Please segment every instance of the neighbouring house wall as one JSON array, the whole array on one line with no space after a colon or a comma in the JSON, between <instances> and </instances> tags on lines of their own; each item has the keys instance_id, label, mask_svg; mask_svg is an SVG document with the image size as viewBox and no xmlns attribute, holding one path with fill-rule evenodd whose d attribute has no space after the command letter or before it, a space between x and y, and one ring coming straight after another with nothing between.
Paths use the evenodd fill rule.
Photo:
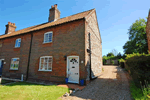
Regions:
<instances>
[{"instance_id":1,"label":"neighbouring house wall","mask_svg":"<svg viewBox=\"0 0 150 100\"><path fill-rule=\"evenodd\" d=\"M117 66L118 63L118 59L114 60L109 60L111 59L107 60L106 59L106 64L112 64L111 61L114 61L114 65L115 63Z\"/></svg>"},{"instance_id":2,"label":"neighbouring house wall","mask_svg":"<svg viewBox=\"0 0 150 100\"><path fill-rule=\"evenodd\" d=\"M29 34L25 34L17 36L16 36L3 39L0 39L0 41L2 44L2 46L0 48L0 59L4 59L4 62L7 63L3 65L2 76L3 77L10 78L21 79L21 75L23 74L24 75L24 79L26 78L26 74L28 61L29 50L31 38L31 35ZM13 58L19 58L19 65L18 70L10 70L11 59ZM15 43L16 39L19 39L17 38L21 38L21 46L19 48L15 48Z\"/></svg>"},{"instance_id":3,"label":"neighbouring house wall","mask_svg":"<svg viewBox=\"0 0 150 100\"><path fill-rule=\"evenodd\" d=\"M148 47L149 53L150 51L150 10L149 13L147 20L146 30L147 36Z\"/></svg>"},{"instance_id":4,"label":"neighbouring house wall","mask_svg":"<svg viewBox=\"0 0 150 100\"><path fill-rule=\"evenodd\" d=\"M85 56L86 61L85 63L87 70L87 80L91 79L89 78L90 72L89 74L90 68L90 61L89 52L88 54L86 50L89 48L89 38L88 34L90 33L91 43L91 77L93 78L99 75L101 71L102 63L102 48L101 39L98 27L96 15L95 9L86 19L86 24L85 29L86 27L85 42L85 52L86 58Z\"/></svg>"},{"instance_id":5,"label":"neighbouring house wall","mask_svg":"<svg viewBox=\"0 0 150 100\"><path fill-rule=\"evenodd\" d=\"M84 40L85 28L85 20L83 19L79 20L78 20L60 25L53 27L46 28L35 32L33 34L33 38L31 51L31 55L29 69L29 76L28 80L33 81L41 81L39 80L46 81L50 81L65 82L65 79L67 75L66 71L67 65L67 60L65 60L64 56L70 56L74 55L79 56L79 69L80 79L86 79L85 68L84 63L81 63L81 61L85 62L85 44ZM52 71L50 72L38 71L39 69L39 61L41 56L53 56ZM43 44L44 34L45 33L50 31L53 31L53 38L52 43L49 43Z\"/></svg>"}]
</instances>

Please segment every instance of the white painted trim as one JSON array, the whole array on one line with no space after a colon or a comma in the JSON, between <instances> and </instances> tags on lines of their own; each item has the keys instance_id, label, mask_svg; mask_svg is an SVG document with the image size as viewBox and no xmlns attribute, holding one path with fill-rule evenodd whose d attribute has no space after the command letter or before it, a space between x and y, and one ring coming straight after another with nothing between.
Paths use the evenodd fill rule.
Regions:
<instances>
[{"instance_id":1,"label":"white painted trim","mask_svg":"<svg viewBox=\"0 0 150 100\"><path fill-rule=\"evenodd\" d=\"M18 70L18 68L16 69L9 68L11 69L8 70Z\"/></svg>"},{"instance_id":2,"label":"white painted trim","mask_svg":"<svg viewBox=\"0 0 150 100\"><path fill-rule=\"evenodd\" d=\"M78 83L79 84L79 79L78 82L72 82L72 81L69 81L69 78L68 78L68 68L70 68L68 67L69 65L68 63L69 63L69 60L68 61L69 57L78 57L78 60L80 65L79 56L67 56L67 76L66 76L68 78L68 82L70 82L70 83ZM78 73L79 74L79 78L80 78L80 70L79 70L79 73ZM80 68L79 68L80 69Z\"/></svg>"},{"instance_id":3,"label":"white painted trim","mask_svg":"<svg viewBox=\"0 0 150 100\"><path fill-rule=\"evenodd\" d=\"M0 59L1 60L6 60L4 59Z\"/></svg>"},{"instance_id":4,"label":"white painted trim","mask_svg":"<svg viewBox=\"0 0 150 100\"><path fill-rule=\"evenodd\" d=\"M51 72L53 70L39 70L37 71L42 71Z\"/></svg>"},{"instance_id":5,"label":"white painted trim","mask_svg":"<svg viewBox=\"0 0 150 100\"><path fill-rule=\"evenodd\" d=\"M43 44L48 43L52 43L53 39L53 31L49 31L49 32L44 33L44 37ZM50 42L45 42L45 34L49 34L47 33L52 33L52 41Z\"/></svg>"},{"instance_id":6,"label":"white painted trim","mask_svg":"<svg viewBox=\"0 0 150 100\"><path fill-rule=\"evenodd\" d=\"M53 71L51 70L42 70L40 69L41 67L41 58L52 58L51 66L52 68L53 60L53 56L41 56L40 58L39 65L39 70L37 71ZM48 64L48 63L47 62L47 64Z\"/></svg>"}]
</instances>

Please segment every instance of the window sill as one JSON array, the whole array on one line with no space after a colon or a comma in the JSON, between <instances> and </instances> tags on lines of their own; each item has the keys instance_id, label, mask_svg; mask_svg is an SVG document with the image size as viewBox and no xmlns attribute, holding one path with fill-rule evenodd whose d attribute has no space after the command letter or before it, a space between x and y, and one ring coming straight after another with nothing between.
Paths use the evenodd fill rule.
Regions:
<instances>
[{"instance_id":1,"label":"window sill","mask_svg":"<svg viewBox=\"0 0 150 100\"><path fill-rule=\"evenodd\" d=\"M53 42L43 42L43 44L51 43Z\"/></svg>"},{"instance_id":2,"label":"window sill","mask_svg":"<svg viewBox=\"0 0 150 100\"><path fill-rule=\"evenodd\" d=\"M37 71L42 71L51 72L53 70L39 70Z\"/></svg>"},{"instance_id":3,"label":"window sill","mask_svg":"<svg viewBox=\"0 0 150 100\"><path fill-rule=\"evenodd\" d=\"M9 69L12 70L19 70L17 69Z\"/></svg>"},{"instance_id":4,"label":"window sill","mask_svg":"<svg viewBox=\"0 0 150 100\"><path fill-rule=\"evenodd\" d=\"M16 48L21 48L19 47L13 47Z\"/></svg>"}]
</instances>

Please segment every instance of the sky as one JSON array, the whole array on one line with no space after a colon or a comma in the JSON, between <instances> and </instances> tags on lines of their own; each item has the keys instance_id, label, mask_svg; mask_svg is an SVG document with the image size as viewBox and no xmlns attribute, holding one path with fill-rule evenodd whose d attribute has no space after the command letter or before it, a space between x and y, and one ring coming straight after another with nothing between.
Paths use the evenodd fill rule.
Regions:
<instances>
[{"instance_id":1,"label":"sky","mask_svg":"<svg viewBox=\"0 0 150 100\"><path fill-rule=\"evenodd\" d=\"M48 22L49 10L53 4L58 4L58 9L60 10L61 14L61 18L85 11L95 8L96 10L99 28L100 29L100 33L102 40L102 55L106 55L114 49L122 54L124 53L123 49L123 45L128 41L128 30L132 24L133 23L140 18L144 18L145 20L148 15L148 12L150 8L150 0L0 0L0 35L4 34L5 32L5 25L9 22L15 23L17 27L16 30L18 30L29 27L30 26L37 25L43 23Z\"/></svg>"}]
</instances>

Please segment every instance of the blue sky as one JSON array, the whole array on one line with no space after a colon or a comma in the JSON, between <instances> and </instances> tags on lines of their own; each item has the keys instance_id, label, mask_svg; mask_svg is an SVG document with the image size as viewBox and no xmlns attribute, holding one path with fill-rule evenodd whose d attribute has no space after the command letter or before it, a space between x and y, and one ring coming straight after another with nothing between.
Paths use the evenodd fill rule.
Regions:
<instances>
[{"instance_id":1,"label":"blue sky","mask_svg":"<svg viewBox=\"0 0 150 100\"><path fill-rule=\"evenodd\" d=\"M5 26L8 22L9 21L13 23L16 23L17 29L15 30L18 30L31 26L43 23L48 21L49 11L51 5L58 4L58 9L60 10L61 14L61 18L74 14L88 10L95 8L96 10L98 21L100 31L102 40L102 55L106 55L109 51L110 52L114 49L115 49L123 54L123 45L125 44L128 39L128 35L127 33L129 28L135 21L136 20L140 18L145 18L148 16L148 12L150 8L150 0L0 0L0 35L4 34L5 30Z\"/></svg>"}]
</instances>

